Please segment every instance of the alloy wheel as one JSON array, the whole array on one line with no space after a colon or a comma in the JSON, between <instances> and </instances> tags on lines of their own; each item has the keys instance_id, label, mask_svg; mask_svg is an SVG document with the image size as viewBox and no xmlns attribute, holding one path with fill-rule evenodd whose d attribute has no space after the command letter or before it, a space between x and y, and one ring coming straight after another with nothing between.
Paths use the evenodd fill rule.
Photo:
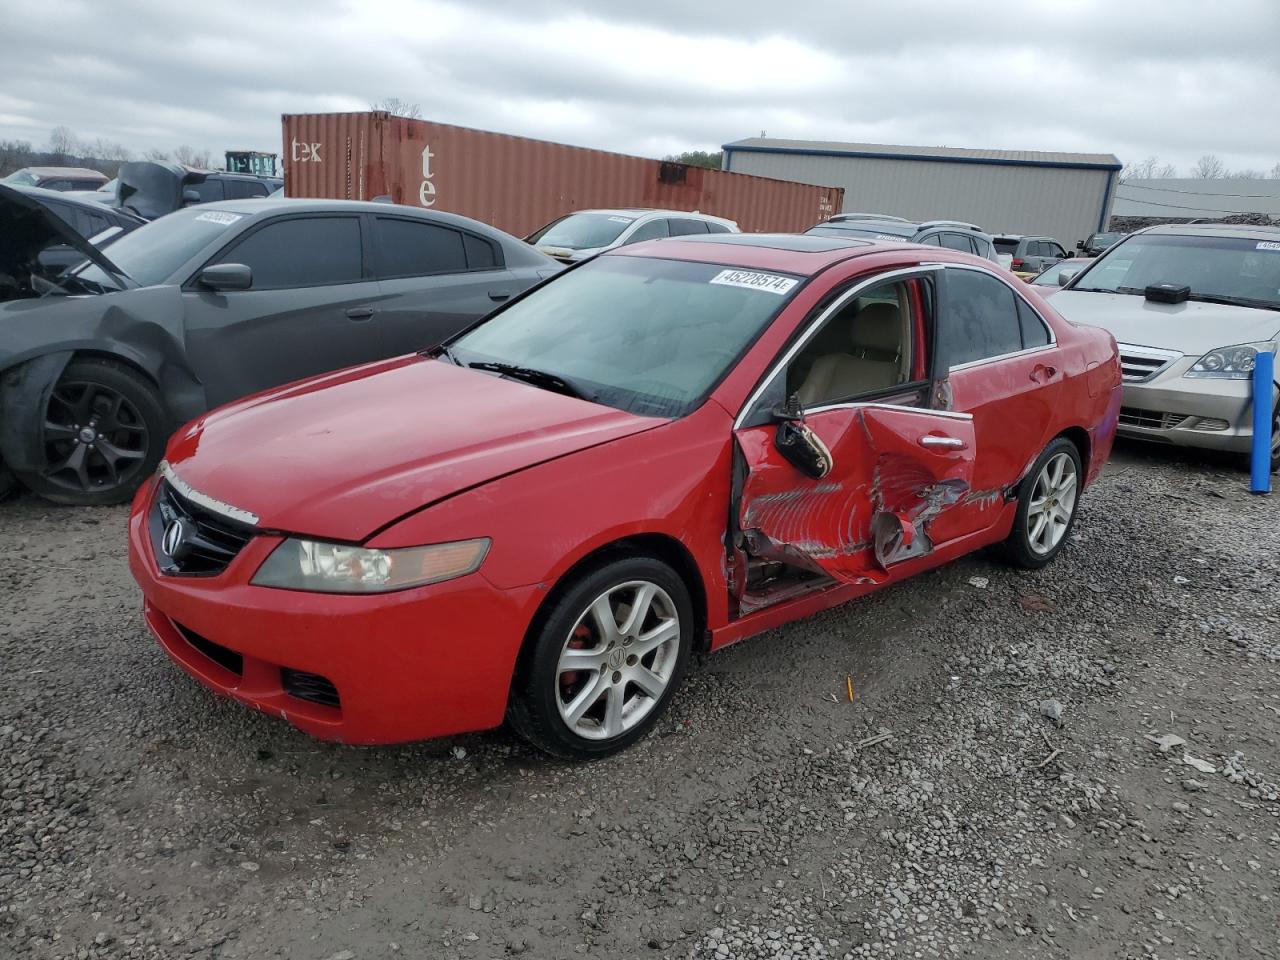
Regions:
<instances>
[{"instance_id":1,"label":"alloy wheel","mask_svg":"<svg viewBox=\"0 0 1280 960\"><path fill-rule=\"evenodd\" d=\"M48 481L69 490L93 493L119 485L146 458L149 440L147 427L139 411L126 397L106 385L89 381L63 380L58 383L50 397L43 426L45 464L41 473Z\"/></svg>"},{"instance_id":2,"label":"alloy wheel","mask_svg":"<svg viewBox=\"0 0 1280 960\"><path fill-rule=\"evenodd\" d=\"M1032 551L1040 555L1048 554L1058 546L1069 527L1078 497L1078 474L1075 462L1069 454L1061 451L1049 459L1039 473L1034 484L1027 512L1027 531L1028 543Z\"/></svg>"},{"instance_id":3,"label":"alloy wheel","mask_svg":"<svg viewBox=\"0 0 1280 960\"><path fill-rule=\"evenodd\" d=\"M574 734L590 740L604 740L619 736L642 722L661 700L675 672L682 636L678 610L668 593L652 581L636 580L613 586L597 597L581 614L562 646L556 670L557 705L561 719Z\"/></svg>"}]
</instances>

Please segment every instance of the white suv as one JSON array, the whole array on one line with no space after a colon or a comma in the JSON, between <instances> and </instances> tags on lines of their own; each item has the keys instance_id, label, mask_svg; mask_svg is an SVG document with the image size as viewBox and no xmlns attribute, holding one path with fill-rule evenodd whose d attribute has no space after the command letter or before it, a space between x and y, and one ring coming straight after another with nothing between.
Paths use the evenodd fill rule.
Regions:
<instances>
[{"instance_id":1,"label":"white suv","mask_svg":"<svg viewBox=\"0 0 1280 960\"><path fill-rule=\"evenodd\" d=\"M544 253L566 263L573 263L609 249L647 240L713 233L739 233L739 228L735 221L693 212L646 209L597 209L578 211L557 219L526 238L528 242Z\"/></svg>"}]
</instances>

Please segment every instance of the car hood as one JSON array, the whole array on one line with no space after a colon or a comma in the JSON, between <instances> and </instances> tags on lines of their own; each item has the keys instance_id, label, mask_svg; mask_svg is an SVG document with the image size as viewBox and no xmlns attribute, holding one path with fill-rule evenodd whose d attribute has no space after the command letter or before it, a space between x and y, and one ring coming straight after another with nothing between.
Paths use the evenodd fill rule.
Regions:
<instances>
[{"instance_id":1,"label":"car hood","mask_svg":"<svg viewBox=\"0 0 1280 960\"><path fill-rule=\"evenodd\" d=\"M668 421L640 416L416 355L318 377L234 403L197 419L172 439L166 459L180 480L201 494L256 515L260 527L355 543L411 512L488 481L596 445L659 426Z\"/></svg>"},{"instance_id":2,"label":"car hood","mask_svg":"<svg viewBox=\"0 0 1280 960\"><path fill-rule=\"evenodd\" d=\"M127 276L85 238L81 236L64 221L36 198L0 183L0 274L16 278L24 277L33 272L32 266L41 251L50 246L61 244L73 247L78 253L107 272L123 279Z\"/></svg>"},{"instance_id":3,"label":"car hood","mask_svg":"<svg viewBox=\"0 0 1280 960\"><path fill-rule=\"evenodd\" d=\"M1190 301L1177 304L1153 303L1138 295L1091 292L1061 289L1051 297L1054 308L1072 323L1101 327L1112 333L1118 342L1178 351L1184 354L1198 356L1221 346L1272 340L1280 329L1280 312L1264 309Z\"/></svg>"}]
</instances>

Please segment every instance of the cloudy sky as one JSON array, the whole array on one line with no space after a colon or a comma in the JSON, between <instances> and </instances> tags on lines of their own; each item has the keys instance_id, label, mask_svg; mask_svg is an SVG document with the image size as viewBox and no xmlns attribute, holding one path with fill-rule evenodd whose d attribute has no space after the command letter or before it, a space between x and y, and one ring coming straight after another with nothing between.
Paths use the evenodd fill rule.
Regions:
<instances>
[{"instance_id":1,"label":"cloudy sky","mask_svg":"<svg viewBox=\"0 0 1280 960\"><path fill-rule=\"evenodd\" d=\"M279 150L281 113L360 110L389 95L417 104L428 119L650 156L702 149L754 135L909 144L1115 153L1125 162L1156 154L1186 171L1202 153L1216 153L1232 168L1270 169L1279 162L1280 4L1273 0L1079 0L1009 4L900 0L892 3L720 0L410 0L222 1L197 8L164 0L0 0L0 22L5 23L5 81L0 87L0 138L46 143L53 126L65 123L81 138L117 140L136 152L185 144L220 155L233 146Z\"/></svg>"}]
</instances>

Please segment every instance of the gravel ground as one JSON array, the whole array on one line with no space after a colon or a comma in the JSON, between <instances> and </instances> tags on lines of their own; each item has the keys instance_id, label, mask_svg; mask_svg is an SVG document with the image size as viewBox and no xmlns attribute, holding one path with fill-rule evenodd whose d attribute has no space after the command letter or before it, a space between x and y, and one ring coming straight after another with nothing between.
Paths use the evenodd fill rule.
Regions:
<instances>
[{"instance_id":1,"label":"gravel ground","mask_svg":"<svg viewBox=\"0 0 1280 960\"><path fill-rule=\"evenodd\" d=\"M125 509L56 509L27 496L0 506L0 956L181 958L596 957L749 958L946 957L1276 957L1280 916L1280 631L1274 599L1280 552L1278 500L1248 496L1245 476L1226 462L1126 447L1086 501L1071 548L1046 572L1013 573L981 555L721 652L693 673L657 732L622 756L585 767L549 761L500 732L405 747L365 749L319 744L278 722L216 699L172 666L145 633L123 555Z\"/></svg>"}]
</instances>

